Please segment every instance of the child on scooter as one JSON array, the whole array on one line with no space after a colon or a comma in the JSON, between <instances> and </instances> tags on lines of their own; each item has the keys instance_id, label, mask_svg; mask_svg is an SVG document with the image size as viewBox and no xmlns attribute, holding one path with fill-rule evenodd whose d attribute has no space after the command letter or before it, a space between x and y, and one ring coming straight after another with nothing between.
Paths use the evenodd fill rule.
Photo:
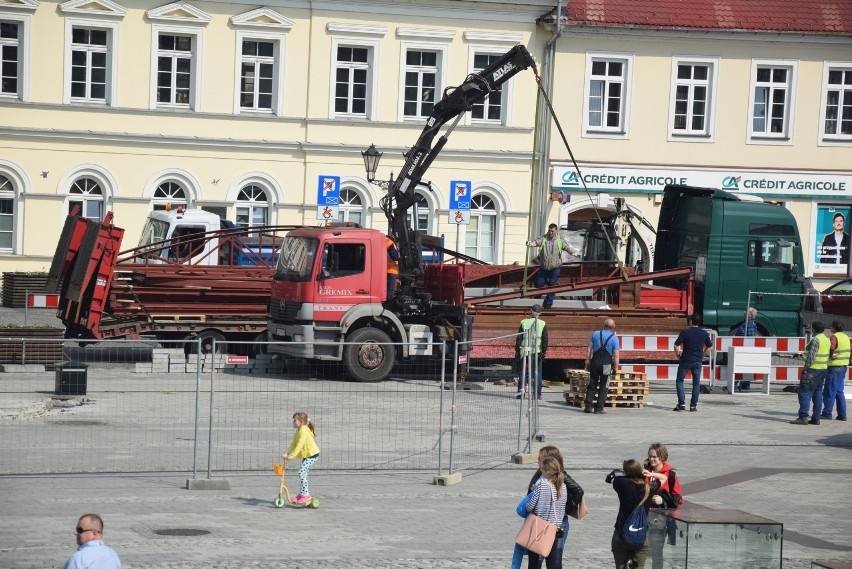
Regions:
<instances>
[{"instance_id":1,"label":"child on scooter","mask_svg":"<svg viewBox=\"0 0 852 569\"><path fill-rule=\"evenodd\" d=\"M309 492L307 476L310 469L318 459L320 450L315 441L315 428L306 412L295 412L292 423L296 430L289 448L282 456L285 461L291 458L303 458L299 472L300 484L300 493L294 498L294 502L300 504L307 504L311 502L312 498Z\"/></svg>"}]
</instances>

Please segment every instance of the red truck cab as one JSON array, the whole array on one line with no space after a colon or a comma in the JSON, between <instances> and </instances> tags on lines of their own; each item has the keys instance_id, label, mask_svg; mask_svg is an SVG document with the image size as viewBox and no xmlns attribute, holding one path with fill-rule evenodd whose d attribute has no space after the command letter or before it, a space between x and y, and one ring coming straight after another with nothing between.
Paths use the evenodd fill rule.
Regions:
<instances>
[{"instance_id":1,"label":"red truck cab","mask_svg":"<svg viewBox=\"0 0 852 569\"><path fill-rule=\"evenodd\" d=\"M431 345L432 335L428 326L417 323L403 323L398 315L387 306L387 255L384 234L376 230L351 227L334 228L301 228L289 232L284 241L274 275L268 317L269 351L300 358L344 362L352 375L362 381L381 380L388 374L397 357L397 344L403 344L403 357L420 348L408 345L409 340Z\"/></svg>"}]
</instances>

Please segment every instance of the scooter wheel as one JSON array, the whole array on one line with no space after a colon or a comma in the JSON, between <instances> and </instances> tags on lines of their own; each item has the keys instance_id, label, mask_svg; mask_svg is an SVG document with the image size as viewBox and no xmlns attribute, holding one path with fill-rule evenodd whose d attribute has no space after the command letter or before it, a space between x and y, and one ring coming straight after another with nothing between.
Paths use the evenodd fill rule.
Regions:
<instances>
[{"instance_id":1,"label":"scooter wheel","mask_svg":"<svg viewBox=\"0 0 852 569\"><path fill-rule=\"evenodd\" d=\"M320 500L317 498L313 498L309 504L308 506L313 509L317 509L320 505Z\"/></svg>"},{"instance_id":2,"label":"scooter wheel","mask_svg":"<svg viewBox=\"0 0 852 569\"><path fill-rule=\"evenodd\" d=\"M278 508L282 508L283 507L285 503L285 499L280 495L278 495L273 501L273 503L274 507Z\"/></svg>"}]
</instances>

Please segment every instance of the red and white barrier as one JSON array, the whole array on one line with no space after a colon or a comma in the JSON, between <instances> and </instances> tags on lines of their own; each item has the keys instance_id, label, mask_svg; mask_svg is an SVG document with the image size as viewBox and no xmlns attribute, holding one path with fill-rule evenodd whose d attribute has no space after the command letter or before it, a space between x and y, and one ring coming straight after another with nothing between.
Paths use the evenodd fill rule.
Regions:
<instances>
[{"instance_id":1,"label":"red and white barrier","mask_svg":"<svg viewBox=\"0 0 852 569\"><path fill-rule=\"evenodd\" d=\"M803 337L765 337L715 336L713 339L716 352L727 353L729 347L749 347L770 348L773 353L800 354L806 350L807 339ZM621 351L673 351L677 336L664 336L620 335L619 338ZM668 364L634 364L622 358L621 369L629 372L645 373L648 380L676 380L678 364L673 362ZM770 381L798 381L802 365L779 365L771 368ZM727 376L727 365L721 365L712 367L714 381L724 381ZM702 369L702 381L711 379L711 367L705 363ZM755 380L766 379L763 375L756 374L751 377ZM850 367L846 381L852 381L852 367ZM687 372L687 381L691 381L691 373Z\"/></svg>"},{"instance_id":2,"label":"red and white barrier","mask_svg":"<svg viewBox=\"0 0 852 569\"><path fill-rule=\"evenodd\" d=\"M27 308L58 308L59 295L57 294L28 294L27 299Z\"/></svg>"}]
</instances>

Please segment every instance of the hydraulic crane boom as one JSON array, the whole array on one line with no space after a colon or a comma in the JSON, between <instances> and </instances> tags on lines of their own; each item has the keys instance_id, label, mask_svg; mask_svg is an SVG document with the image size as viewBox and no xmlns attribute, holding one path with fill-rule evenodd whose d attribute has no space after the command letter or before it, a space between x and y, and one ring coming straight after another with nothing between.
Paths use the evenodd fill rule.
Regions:
<instances>
[{"instance_id":1,"label":"hydraulic crane boom","mask_svg":"<svg viewBox=\"0 0 852 569\"><path fill-rule=\"evenodd\" d=\"M401 293L407 296L411 293L411 286L417 276L422 275L422 244L417 228L409 229L406 217L408 211L417 201L415 191L424 174L446 143L450 134L466 111L470 111L474 104L481 102L490 94L498 90L502 84L521 71L531 67L539 79L535 62L525 46L517 45L485 69L469 75L461 85L445 89L441 100L436 103L417 141L408 154L404 165L398 176L389 187L387 195L380 201L399 248L400 257L399 261ZM453 123L441 137L433 144L434 139L443 125L454 119Z\"/></svg>"}]
</instances>

